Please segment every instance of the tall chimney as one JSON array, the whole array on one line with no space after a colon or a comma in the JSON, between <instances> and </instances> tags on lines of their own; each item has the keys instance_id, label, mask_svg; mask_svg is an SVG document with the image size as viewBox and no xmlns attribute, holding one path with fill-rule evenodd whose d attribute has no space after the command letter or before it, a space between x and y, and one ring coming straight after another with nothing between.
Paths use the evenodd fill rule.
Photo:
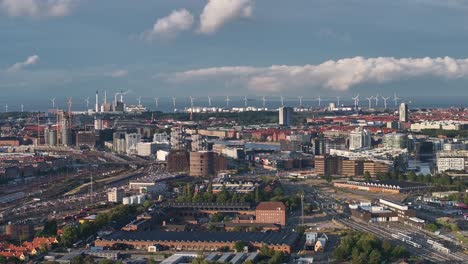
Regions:
<instances>
[{"instance_id":1,"label":"tall chimney","mask_svg":"<svg viewBox=\"0 0 468 264\"><path fill-rule=\"evenodd\" d=\"M99 113L99 95L97 90L96 93L96 97L95 112L98 113Z\"/></svg>"}]
</instances>

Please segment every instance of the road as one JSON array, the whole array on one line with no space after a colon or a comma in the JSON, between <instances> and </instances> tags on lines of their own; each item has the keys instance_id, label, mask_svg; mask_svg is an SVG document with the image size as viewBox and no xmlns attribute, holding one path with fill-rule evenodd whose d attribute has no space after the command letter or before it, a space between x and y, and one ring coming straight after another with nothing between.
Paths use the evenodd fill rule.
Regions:
<instances>
[{"instance_id":1,"label":"road","mask_svg":"<svg viewBox=\"0 0 468 264\"><path fill-rule=\"evenodd\" d=\"M381 239L386 239L395 245L403 245L411 254L436 263L468 263L468 256L461 251L457 246L449 246L451 252L447 253L435 251L427 242L427 239L438 240L435 238L429 237L422 231L403 225L405 224L393 222L388 224L386 223L375 224L371 223L363 223L352 220L349 214L337 212L333 207L342 206L347 206L347 204L340 204L332 197L327 193L321 192L319 186L313 186L296 183L291 183L286 181L282 181L283 186L285 186L285 191L292 195L301 190L305 192L305 201L317 204L321 209L325 213L338 223L351 229L372 234ZM399 232L403 233L412 237L414 241L422 246L421 248L416 248L402 241L393 238L392 235Z\"/></svg>"}]
</instances>

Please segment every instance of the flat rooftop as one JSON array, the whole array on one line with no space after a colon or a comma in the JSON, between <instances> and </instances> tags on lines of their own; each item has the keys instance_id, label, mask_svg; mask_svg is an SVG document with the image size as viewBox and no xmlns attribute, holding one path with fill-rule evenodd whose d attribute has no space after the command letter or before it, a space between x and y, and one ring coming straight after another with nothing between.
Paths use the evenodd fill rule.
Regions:
<instances>
[{"instance_id":1,"label":"flat rooftop","mask_svg":"<svg viewBox=\"0 0 468 264\"><path fill-rule=\"evenodd\" d=\"M145 231L132 231L130 232L121 230L104 237L103 240L116 240L139 241L185 241L214 242L232 242L239 241L264 243L270 245L292 245L299 236L293 232L169 232L157 230Z\"/></svg>"}]
</instances>

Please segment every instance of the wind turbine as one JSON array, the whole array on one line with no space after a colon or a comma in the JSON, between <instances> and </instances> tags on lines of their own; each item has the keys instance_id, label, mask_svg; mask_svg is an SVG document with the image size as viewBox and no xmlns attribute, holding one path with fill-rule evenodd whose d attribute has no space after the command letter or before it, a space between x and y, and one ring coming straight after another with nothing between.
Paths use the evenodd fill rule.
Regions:
<instances>
[{"instance_id":1,"label":"wind turbine","mask_svg":"<svg viewBox=\"0 0 468 264\"><path fill-rule=\"evenodd\" d=\"M354 100L354 107L357 109L359 105L359 94L358 94L354 97L351 98Z\"/></svg>"},{"instance_id":2,"label":"wind turbine","mask_svg":"<svg viewBox=\"0 0 468 264\"><path fill-rule=\"evenodd\" d=\"M174 96L172 96L173 108L176 109L176 97Z\"/></svg>"},{"instance_id":3,"label":"wind turbine","mask_svg":"<svg viewBox=\"0 0 468 264\"><path fill-rule=\"evenodd\" d=\"M395 107L399 106L398 105L398 101L400 98L396 95L398 94L394 93L394 97L393 100L395 104Z\"/></svg>"},{"instance_id":4,"label":"wind turbine","mask_svg":"<svg viewBox=\"0 0 468 264\"><path fill-rule=\"evenodd\" d=\"M89 108L90 99L88 96L85 100L84 98L84 102L86 103L86 110L90 109Z\"/></svg>"},{"instance_id":5,"label":"wind turbine","mask_svg":"<svg viewBox=\"0 0 468 264\"><path fill-rule=\"evenodd\" d=\"M229 108L229 103L231 100L229 96L226 96L226 100L225 98L226 104L226 108Z\"/></svg>"},{"instance_id":6,"label":"wind turbine","mask_svg":"<svg viewBox=\"0 0 468 264\"><path fill-rule=\"evenodd\" d=\"M141 97L138 97L137 102L138 100L138 106L141 106L141 98L143 97L139 96Z\"/></svg>"},{"instance_id":7,"label":"wind turbine","mask_svg":"<svg viewBox=\"0 0 468 264\"><path fill-rule=\"evenodd\" d=\"M52 107L53 105L52 109L55 109L55 99L57 98L53 97L55 98L48 99L52 102Z\"/></svg>"},{"instance_id":8,"label":"wind turbine","mask_svg":"<svg viewBox=\"0 0 468 264\"><path fill-rule=\"evenodd\" d=\"M298 96L299 100L299 105L302 109L303 104L302 99L303 101L303 96Z\"/></svg>"},{"instance_id":9,"label":"wind turbine","mask_svg":"<svg viewBox=\"0 0 468 264\"><path fill-rule=\"evenodd\" d=\"M266 106L266 96L263 96L262 98L263 104L263 108L267 107Z\"/></svg>"},{"instance_id":10,"label":"wind turbine","mask_svg":"<svg viewBox=\"0 0 468 264\"><path fill-rule=\"evenodd\" d=\"M373 96L368 97L366 99L368 100L369 104L369 109L373 108L372 107L371 103L372 105L372 102Z\"/></svg>"},{"instance_id":11,"label":"wind turbine","mask_svg":"<svg viewBox=\"0 0 468 264\"><path fill-rule=\"evenodd\" d=\"M339 108L340 104L340 96L338 96L336 97L337 101L337 105Z\"/></svg>"},{"instance_id":12,"label":"wind turbine","mask_svg":"<svg viewBox=\"0 0 468 264\"><path fill-rule=\"evenodd\" d=\"M245 95L243 99L244 103L244 107L247 108L248 102L248 100L246 96Z\"/></svg>"},{"instance_id":13,"label":"wind turbine","mask_svg":"<svg viewBox=\"0 0 468 264\"><path fill-rule=\"evenodd\" d=\"M384 108L387 109L387 99L388 101L389 97L383 97L382 95L382 98L384 102Z\"/></svg>"},{"instance_id":14,"label":"wind turbine","mask_svg":"<svg viewBox=\"0 0 468 264\"><path fill-rule=\"evenodd\" d=\"M21 112L24 112L24 106L25 105L21 104Z\"/></svg>"},{"instance_id":15,"label":"wind turbine","mask_svg":"<svg viewBox=\"0 0 468 264\"><path fill-rule=\"evenodd\" d=\"M212 97L210 96L208 96L208 106L211 107L212 107Z\"/></svg>"},{"instance_id":16,"label":"wind turbine","mask_svg":"<svg viewBox=\"0 0 468 264\"><path fill-rule=\"evenodd\" d=\"M190 101L190 105L193 112L194 103L194 101L196 98L191 96L189 97Z\"/></svg>"},{"instance_id":17,"label":"wind turbine","mask_svg":"<svg viewBox=\"0 0 468 264\"><path fill-rule=\"evenodd\" d=\"M155 98L155 104L156 108L159 108L159 97L155 97L154 100Z\"/></svg>"},{"instance_id":18,"label":"wind turbine","mask_svg":"<svg viewBox=\"0 0 468 264\"><path fill-rule=\"evenodd\" d=\"M374 97L375 101L375 105L377 109L377 107L379 102L379 94L378 94Z\"/></svg>"},{"instance_id":19,"label":"wind turbine","mask_svg":"<svg viewBox=\"0 0 468 264\"><path fill-rule=\"evenodd\" d=\"M280 97L281 103L282 108L284 105L284 101L285 97L283 96Z\"/></svg>"},{"instance_id":20,"label":"wind turbine","mask_svg":"<svg viewBox=\"0 0 468 264\"><path fill-rule=\"evenodd\" d=\"M321 106L321 102L322 100L320 96L317 97L318 104L319 108Z\"/></svg>"},{"instance_id":21,"label":"wind turbine","mask_svg":"<svg viewBox=\"0 0 468 264\"><path fill-rule=\"evenodd\" d=\"M8 104L6 104L5 107L5 112L8 112Z\"/></svg>"}]
</instances>

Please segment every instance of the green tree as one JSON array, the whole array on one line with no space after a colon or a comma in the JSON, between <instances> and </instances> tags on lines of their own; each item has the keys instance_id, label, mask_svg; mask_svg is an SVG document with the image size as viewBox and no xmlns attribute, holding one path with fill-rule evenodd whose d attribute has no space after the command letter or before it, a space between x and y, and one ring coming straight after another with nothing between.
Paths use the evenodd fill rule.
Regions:
<instances>
[{"instance_id":1,"label":"green tree","mask_svg":"<svg viewBox=\"0 0 468 264\"><path fill-rule=\"evenodd\" d=\"M395 247L394 247L391 253L391 255L393 259L397 259L402 258L407 256L407 252L405 248L403 246L399 245Z\"/></svg>"},{"instance_id":2,"label":"green tree","mask_svg":"<svg viewBox=\"0 0 468 264\"><path fill-rule=\"evenodd\" d=\"M56 236L57 234L57 222L54 218L54 220L47 221L44 223L44 227L41 235L44 236Z\"/></svg>"},{"instance_id":3,"label":"green tree","mask_svg":"<svg viewBox=\"0 0 468 264\"><path fill-rule=\"evenodd\" d=\"M220 213L216 213L214 214L213 214L211 219L213 223L214 222L222 222L224 219L224 215Z\"/></svg>"},{"instance_id":4,"label":"green tree","mask_svg":"<svg viewBox=\"0 0 468 264\"><path fill-rule=\"evenodd\" d=\"M94 257L90 255L86 255L83 260L83 264L94 264Z\"/></svg>"},{"instance_id":5,"label":"green tree","mask_svg":"<svg viewBox=\"0 0 468 264\"><path fill-rule=\"evenodd\" d=\"M279 187L276 187L273 191L274 196L283 196L284 194L284 192L282 188L278 186Z\"/></svg>"},{"instance_id":6,"label":"green tree","mask_svg":"<svg viewBox=\"0 0 468 264\"><path fill-rule=\"evenodd\" d=\"M151 205L151 201L149 200L145 200L145 203L144 201L143 205L147 210Z\"/></svg>"},{"instance_id":7,"label":"green tree","mask_svg":"<svg viewBox=\"0 0 468 264\"><path fill-rule=\"evenodd\" d=\"M235 250L238 252L243 252L245 247L248 245L245 242L241 241L237 241L234 246Z\"/></svg>"},{"instance_id":8,"label":"green tree","mask_svg":"<svg viewBox=\"0 0 468 264\"><path fill-rule=\"evenodd\" d=\"M380 252L376 249L373 249L369 255L369 264L380 264L382 260L382 256Z\"/></svg>"},{"instance_id":9,"label":"green tree","mask_svg":"<svg viewBox=\"0 0 468 264\"><path fill-rule=\"evenodd\" d=\"M414 182L417 178L417 176L414 171L410 171L407 176L408 180L409 181Z\"/></svg>"},{"instance_id":10,"label":"green tree","mask_svg":"<svg viewBox=\"0 0 468 264\"><path fill-rule=\"evenodd\" d=\"M61 238L61 242L64 246L69 247L71 247L76 239L77 241L79 235L79 231L77 227L74 225L69 225L63 228L63 232Z\"/></svg>"},{"instance_id":11,"label":"green tree","mask_svg":"<svg viewBox=\"0 0 468 264\"><path fill-rule=\"evenodd\" d=\"M382 250L384 254L388 256L391 253L392 247L391 243L386 239L384 241L383 239L382 246Z\"/></svg>"},{"instance_id":12,"label":"green tree","mask_svg":"<svg viewBox=\"0 0 468 264\"><path fill-rule=\"evenodd\" d=\"M426 229L432 232L434 232L438 230L438 226L436 224L432 223L428 224L425 226Z\"/></svg>"},{"instance_id":13,"label":"green tree","mask_svg":"<svg viewBox=\"0 0 468 264\"><path fill-rule=\"evenodd\" d=\"M99 213L96 217L95 224L100 228L108 224L109 222L109 214L107 213Z\"/></svg>"},{"instance_id":14,"label":"green tree","mask_svg":"<svg viewBox=\"0 0 468 264\"><path fill-rule=\"evenodd\" d=\"M70 264L81 264L85 263L83 261L83 258L84 260L83 255L80 254L74 257L70 260Z\"/></svg>"},{"instance_id":15,"label":"green tree","mask_svg":"<svg viewBox=\"0 0 468 264\"><path fill-rule=\"evenodd\" d=\"M217 203L225 203L229 201L230 199L230 195L225 186L226 185L223 185L221 190L217 195L217 200L216 198Z\"/></svg>"},{"instance_id":16,"label":"green tree","mask_svg":"<svg viewBox=\"0 0 468 264\"><path fill-rule=\"evenodd\" d=\"M283 257L284 257L282 252L280 251L275 251L273 255L268 262L268 264L281 264L283 261Z\"/></svg>"},{"instance_id":17,"label":"green tree","mask_svg":"<svg viewBox=\"0 0 468 264\"><path fill-rule=\"evenodd\" d=\"M113 261L109 259L104 259L100 261L99 260L99 264L114 264L114 261ZM148 261L147 263L149 263Z\"/></svg>"},{"instance_id":18,"label":"green tree","mask_svg":"<svg viewBox=\"0 0 468 264\"><path fill-rule=\"evenodd\" d=\"M364 172L364 178L366 182L367 180L367 182L371 180L371 176L369 172L367 171Z\"/></svg>"},{"instance_id":19,"label":"green tree","mask_svg":"<svg viewBox=\"0 0 468 264\"><path fill-rule=\"evenodd\" d=\"M260 189L258 186L255 190L255 203L259 203L261 201L260 194Z\"/></svg>"}]
</instances>

